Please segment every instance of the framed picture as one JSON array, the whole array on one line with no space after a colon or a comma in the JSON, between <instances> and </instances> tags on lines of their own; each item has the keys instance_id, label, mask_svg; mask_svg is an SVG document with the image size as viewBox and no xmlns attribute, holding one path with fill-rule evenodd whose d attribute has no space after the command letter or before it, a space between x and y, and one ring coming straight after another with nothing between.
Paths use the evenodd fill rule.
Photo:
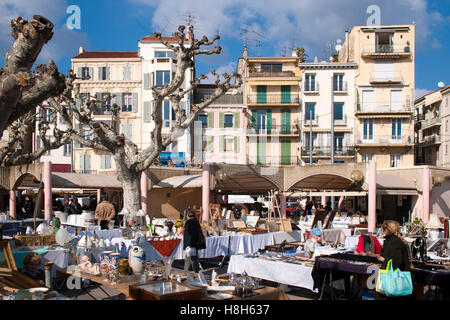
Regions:
<instances>
[{"instance_id":1,"label":"framed picture","mask_svg":"<svg viewBox=\"0 0 450 320\"><path fill-rule=\"evenodd\" d=\"M0 271L18 271L17 267L16 266L13 254L10 245L9 241L0 241Z\"/></svg>"},{"instance_id":2,"label":"framed picture","mask_svg":"<svg viewBox=\"0 0 450 320\"><path fill-rule=\"evenodd\" d=\"M248 227L255 228L257 225L258 221L260 217L258 216L247 216L246 219L246 223Z\"/></svg>"},{"instance_id":3,"label":"framed picture","mask_svg":"<svg viewBox=\"0 0 450 320\"><path fill-rule=\"evenodd\" d=\"M246 228L246 225L244 221L242 220L233 220L232 223L234 228L240 228L238 229L244 228L242 229Z\"/></svg>"}]
</instances>

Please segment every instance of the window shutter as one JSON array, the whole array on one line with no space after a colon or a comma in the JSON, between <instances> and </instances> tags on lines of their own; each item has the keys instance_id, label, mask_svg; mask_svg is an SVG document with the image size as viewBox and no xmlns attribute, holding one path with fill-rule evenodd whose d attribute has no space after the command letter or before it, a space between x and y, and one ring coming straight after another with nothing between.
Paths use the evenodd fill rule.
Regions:
<instances>
[{"instance_id":1,"label":"window shutter","mask_svg":"<svg viewBox=\"0 0 450 320\"><path fill-rule=\"evenodd\" d=\"M132 140L132 124L130 124L132 123L128 124L128 139L131 140Z\"/></svg>"},{"instance_id":2,"label":"window shutter","mask_svg":"<svg viewBox=\"0 0 450 320\"><path fill-rule=\"evenodd\" d=\"M134 92L132 94L132 112L137 113L138 111L138 93Z\"/></svg>"},{"instance_id":3,"label":"window shutter","mask_svg":"<svg viewBox=\"0 0 450 320\"><path fill-rule=\"evenodd\" d=\"M90 169L90 155L85 155L85 170L89 171Z\"/></svg>"},{"instance_id":4,"label":"window shutter","mask_svg":"<svg viewBox=\"0 0 450 320\"><path fill-rule=\"evenodd\" d=\"M152 72L150 75L150 90L155 84L155 72Z\"/></svg>"},{"instance_id":5,"label":"window shutter","mask_svg":"<svg viewBox=\"0 0 450 320\"><path fill-rule=\"evenodd\" d=\"M224 152L224 136L220 136L219 139L220 139L219 142L219 152Z\"/></svg>"},{"instance_id":6,"label":"window shutter","mask_svg":"<svg viewBox=\"0 0 450 320\"><path fill-rule=\"evenodd\" d=\"M102 67L98 67L98 80L103 80L102 75Z\"/></svg>"},{"instance_id":7,"label":"window shutter","mask_svg":"<svg viewBox=\"0 0 450 320\"><path fill-rule=\"evenodd\" d=\"M252 124L253 128L255 128L256 130L257 124L257 112L256 110L252 110Z\"/></svg>"},{"instance_id":8,"label":"window shutter","mask_svg":"<svg viewBox=\"0 0 450 320\"><path fill-rule=\"evenodd\" d=\"M89 75L90 79L88 80L94 80L94 70L93 72L94 68L92 67L91 67L89 69Z\"/></svg>"},{"instance_id":9,"label":"window shutter","mask_svg":"<svg viewBox=\"0 0 450 320\"><path fill-rule=\"evenodd\" d=\"M235 112L234 117L234 128L239 128L240 124L240 114L239 112Z\"/></svg>"},{"instance_id":10,"label":"window shutter","mask_svg":"<svg viewBox=\"0 0 450 320\"><path fill-rule=\"evenodd\" d=\"M150 74L148 73L144 73L144 90L149 90L150 88Z\"/></svg>"},{"instance_id":11,"label":"window shutter","mask_svg":"<svg viewBox=\"0 0 450 320\"><path fill-rule=\"evenodd\" d=\"M110 77L110 67L106 67L106 79L104 80L111 80Z\"/></svg>"},{"instance_id":12,"label":"window shutter","mask_svg":"<svg viewBox=\"0 0 450 320\"><path fill-rule=\"evenodd\" d=\"M214 126L214 112L208 112L208 128L213 128Z\"/></svg>"},{"instance_id":13,"label":"window shutter","mask_svg":"<svg viewBox=\"0 0 450 320\"><path fill-rule=\"evenodd\" d=\"M79 67L76 69L78 70L77 73L77 77L81 78L82 74L82 69L83 68Z\"/></svg>"},{"instance_id":14,"label":"window shutter","mask_svg":"<svg viewBox=\"0 0 450 320\"><path fill-rule=\"evenodd\" d=\"M234 151L235 153L239 153L239 141L238 136L235 136L234 139Z\"/></svg>"},{"instance_id":15,"label":"window shutter","mask_svg":"<svg viewBox=\"0 0 450 320\"><path fill-rule=\"evenodd\" d=\"M75 101L76 102L76 106L77 110L80 110L81 108L81 100L78 98L76 98Z\"/></svg>"},{"instance_id":16,"label":"window shutter","mask_svg":"<svg viewBox=\"0 0 450 320\"><path fill-rule=\"evenodd\" d=\"M84 171L85 169L85 155L83 154L81 155L80 156L80 171Z\"/></svg>"},{"instance_id":17,"label":"window shutter","mask_svg":"<svg viewBox=\"0 0 450 320\"><path fill-rule=\"evenodd\" d=\"M271 109L267 109L267 133L270 134L271 134L272 120L272 111Z\"/></svg>"},{"instance_id":18,"label":"window shutter","mask_svg":"<svg viewBox=\"0 0 450 320\"><path fill-rule=\"evenodd\" d=\"M224 112L220 112L219 115L219 128L224 128Z\"/></svg>"},{"instance_id":19,"label":"window shutter","mask_svg":"<svg viewBox=\"0 0 450 320\"><path fill-rule=\"evenodd\" d=\"M215 137L211 136L208 136L207 139L207 151L209 152L213 152L213 143L214 139L213 138Z\"/></svg>"},{"instance_id":20,"label":"window shutter","mask_svg":"<svg viewBox=\"0 0 450 320\"><path fill-rule=\"evenodd\" d=\"M101 164L100 168L103 169L105 169L105 161L106 155L101 155Z\"/></svg>"},{"instance_id":21,"label":"window shutter","mask_svg":"<svg viewBox=\"0 0 450 320\"><path fill-rule=\"evenodd\" d=\"M151 112L150 107L151 102L147 102L149 101L143 103L143 119L144 123L150 123L151 116Z\"/></svg>"},{"instance_id":22,"label":"window shutter","mask_svg":"<svg viewBox=\"0 0 450 320\"><path fill-rule=\"evenodd\" d=\"M76 133L80 133L79 132L80 125L77 123L75 124L74 125L74 129ZM81 147L80 143L76 141L74 141L74 147L78 148Z\"/></svg>"},{"instance_id":23,"label":"window shutter","mask_svg":"<svg viewBox=\"0 0 450 320\"><path fill-rule=\"evenodd\" d=\"M102 99L102 94L97 92L96 94L95 92L96 100L98 101ZM102 104L101 102L97 102L96 105L97 110L100 111L102 110Z\"/></svg>"},{"instance_id":24,"label":"window shutter","mask_svg":"<svg viewBox=\"0 0 450 320\"><path fill-rule=\"evenodd\" d=\"M402 134L402 124L401 119L398 119L397 128L397 134L400 138Z\"/></svg>"},{"instance_id":25,"label":"window shutter","mask_svg":"<svg viewBox=\"0 0 450 320\"><path fill-rule=\"evenodd\" d=\"M105 159L106 161L105 165L106 169L111 169L111 155L107 154L109 155L105 155Z\"/></svg>"}]
</instances>

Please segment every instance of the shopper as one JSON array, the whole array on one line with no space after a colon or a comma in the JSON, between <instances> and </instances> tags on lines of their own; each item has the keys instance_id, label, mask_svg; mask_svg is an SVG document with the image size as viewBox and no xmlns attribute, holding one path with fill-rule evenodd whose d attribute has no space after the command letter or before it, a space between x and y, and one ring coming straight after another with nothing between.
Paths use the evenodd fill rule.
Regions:
<instances>
[{"instance_id":1,"label":"shopper","mask_svg":"<svg viewBox=\"0 0 450 320\"><path fill-rule=\"evenodd\" d=\"M45 274L43 270L39 269L38 269L42 262L42 258L39 254L34 252L29 252L25 257L23 261L23 263L24 267L19 271L24 274L43 285L45 285Z\"/></svg>"},{"instance_id":2,"label":"shopper","mask_svg":"<svg viewBox=\"0 0 450 320\"><path fill-rule=\"evenodd\" d=\"M309 257L312 257L316 248L316 247L321 246L324 242L323 237L322 239L322 234L321 230L317 228L313 228L310 233L310 235L309 239L305 241L304 247L305 255Z\"/></svg>"},{"instance_id":3,"label":"shopper","mask_svg":"<svg viewBox=\"0 0 450 320\"><path fill-rule=\"evenodd\" d=\"M33 202L30 198L29 196L25 196L25 199L22 205L22 214L24 219L31 218L33 217L34 211L34 206Z\"/></svg>"},{"instance_id":4,"label":"shopper","mask_svg":"<svg viewBox=\"0 0 450 320\"><path fill-rule=\"evenodd\" d=\"M108 196L106 195L102 195L101 197L101 201L97 206L95 210L95 215L98 220L98 223L101 227L101 229L108 229L108 227L109 221L114 219L116 214L114 206L108 201Z\"/></svg>"},{"instance_id":5,"label":"shopper","mask_svg":"<svg viewBox=\"0 0 450 320\"><path fill-rule=\"evenodd\" d=\"M184 228L184 241L183 248L185 251L185 257L184 270L189 271L193 270L197 273L199 272L200 268L198 256L198 250L206 248L205 242L205 238L202 231L200 224L196 218L195 213L192 209L188 213Z\"/></svg>"},{"instance_id":6,"label":"shopper","mask_svg":"<svg viewBox=\"0 0 450 320\"><path fill-rule=\"evenodd\" d=\"M82 208L78 201L77 197L73 197L69 209L69 214L81 214L82 212Z\"/></svg>"}]
</instances>

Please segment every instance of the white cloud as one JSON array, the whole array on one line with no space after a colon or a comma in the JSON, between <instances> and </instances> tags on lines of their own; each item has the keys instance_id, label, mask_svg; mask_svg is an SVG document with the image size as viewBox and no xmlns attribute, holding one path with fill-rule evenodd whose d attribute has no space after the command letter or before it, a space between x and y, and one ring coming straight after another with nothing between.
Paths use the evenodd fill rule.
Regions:
<instances>
[{"instance_id":1,"label":"white cloud","mask_svg":"<svg viewBox=\"0 0 450 320\"><path fill-rule=\"evenodd\" d=\"M415 100L416 100L431 92L432 91L427 89L421 88L416 88L415 91Z\"/></svg>"}]
</instances>

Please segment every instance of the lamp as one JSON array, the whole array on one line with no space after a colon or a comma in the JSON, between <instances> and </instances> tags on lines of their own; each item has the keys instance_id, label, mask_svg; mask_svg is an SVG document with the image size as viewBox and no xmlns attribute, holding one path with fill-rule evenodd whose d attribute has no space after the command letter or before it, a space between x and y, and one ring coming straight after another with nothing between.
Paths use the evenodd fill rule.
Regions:
<instances>
[{"instance_id":1,"label":"lamp","mask_svg":"<svg viewBox=\"0 0 450 320\"><path fill-rule=\"evenodd\" d=\"M446 178L445 176L441 175L436 175L432 177L433 185L438 185L444 182Z\"/></svg>"},{"instance_id":2,"label":"lamp","mask_svg":"<svg viewBox=\"0 0 450 320\"><path fill-rule=\"evenodd\" d=\"M436 240L438 239L440 230L438 229L443 229L444 227L442 223L441 223L439 219L438 214L434 213L432 213L431 215L430 213L430 218L429 222L425 225L425 228L429 230L429 233L432 240Z\"/></svg>"},{"instance_id":3,"label":"lamp","mask_svg":"<svg viewBox=\"0 0 450 320\"><path fill-rule=\"evenodd\" d=\"M363 173L359 170L355 170L351 172L351 179L354 181L358 182L362 181L363 177L364 179Z\"/></svg>"}]
</instances>

